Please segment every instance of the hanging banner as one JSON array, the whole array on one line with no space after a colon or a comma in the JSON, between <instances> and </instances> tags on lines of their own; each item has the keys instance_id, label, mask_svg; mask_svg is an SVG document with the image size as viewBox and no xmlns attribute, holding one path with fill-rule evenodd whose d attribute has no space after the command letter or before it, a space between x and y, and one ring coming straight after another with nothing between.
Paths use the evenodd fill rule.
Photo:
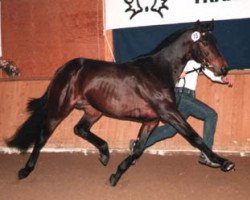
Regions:
<instances>
[{"instance_id":1,"label":"hanging banner","mask_svg":"<svg viewBox=\"0 0 250 200\"><path fill-rule=\"evenodd\" d=\"M198 20L205 21L210 21L211 19L218 20L241 19L246 18L250 18L250 0L105 0L105 29L113 29L135 27L155 25L184 23L193 22Z\"/></svg>"},{"instance_id":2,"label":"hanging banner","mask_svg":"<svg viewBox=\"0 0 250 200\"><path fill-rule=\"evenodd\" d=\"M2 57L2 34L1 27L3 26L1 24L2 22L0 17L0 58ZM0 2L0 15L1 17L1 0Z\"/></svg>"}]
</instances>

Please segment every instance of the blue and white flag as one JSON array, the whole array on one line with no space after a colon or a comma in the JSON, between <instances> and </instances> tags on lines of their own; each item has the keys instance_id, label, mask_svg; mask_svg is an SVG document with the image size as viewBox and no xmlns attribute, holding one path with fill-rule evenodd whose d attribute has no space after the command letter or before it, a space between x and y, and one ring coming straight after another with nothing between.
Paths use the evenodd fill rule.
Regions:
<instances>
[{"instance_id":1,"label":"blue and white flag","mask_svg":"<svg viewBox=\"0 0 250 200\"><path fill-rule=\"evenodd\" d=\"M212 19L217 20L242 19L246 18L250 18L250 0L105 0L105 29L114 29L145 26L156 25L170 24L187 23L197 21L198 19L202 21L208 21Z\"/></svg>"}]
</instances>

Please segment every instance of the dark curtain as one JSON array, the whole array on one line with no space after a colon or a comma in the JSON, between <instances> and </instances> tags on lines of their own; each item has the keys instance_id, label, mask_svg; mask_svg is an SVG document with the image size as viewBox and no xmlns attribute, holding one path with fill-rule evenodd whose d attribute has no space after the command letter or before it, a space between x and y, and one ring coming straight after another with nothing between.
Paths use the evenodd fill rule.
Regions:
<instances>
[{"instance_id":1,"label":"dark curtain","mask_svg":"<svg viewBox=\"0 0 250 200\"><path fill-rule=\"evenodd\" d=\"M193 25L193 23L187 23L183 24L165 25L122 29L113 30L115 57L117 63L121 63L126 62L138 56L149 52L155 48L159 43L169 35L178 30L184 28L189 27ZM241 69L250 68L250 19L243 19L239 20L235 20L215 21L214 34L217 40L218 46L220 50L228 62L231 69Z\"/></svg>"}]
</instances>

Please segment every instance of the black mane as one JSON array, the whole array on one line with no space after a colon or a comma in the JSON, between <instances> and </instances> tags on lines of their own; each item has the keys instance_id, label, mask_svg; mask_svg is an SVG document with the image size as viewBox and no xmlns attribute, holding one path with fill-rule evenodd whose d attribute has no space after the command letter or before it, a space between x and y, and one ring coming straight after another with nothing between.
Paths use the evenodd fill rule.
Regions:
<instances>
[{"instance_id":1,"label":"black mane","mask_svg":"<svg viewBox=\"0 0 250 200\"><path fill-rule=\"evenodd\" d=\"M179 30L178 30L175 32L171 34L158 44L155 49L154 49L150 52L147 54L151 54L151 55L156 53L160 51L164 48L168 46L179 38L182 34L188 30L190 29L181 29Z\"/></svg>"},{"instance_id":2,"label":"black mane","mask_svg":"<svg viewBox=\"0 0 250 200\"><path fill-rule=\"evenodd\" d=\"M140 56L137 56L133 59L132 60L140 59L148 56L151 55L155 54L160 51L164 48L170 45L175 41L184 33L189 30L191 30L191 28L184 28L186 29L181 29L176 31L165 38L164 40L157 44L155 48L151 51L147 53L139 55Z\"/></svg>"}]
</instances>

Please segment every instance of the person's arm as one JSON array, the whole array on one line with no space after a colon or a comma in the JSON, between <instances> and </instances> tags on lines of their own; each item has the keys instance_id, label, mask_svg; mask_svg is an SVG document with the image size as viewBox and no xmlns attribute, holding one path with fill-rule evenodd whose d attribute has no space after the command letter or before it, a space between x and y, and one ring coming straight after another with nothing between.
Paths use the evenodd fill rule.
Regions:
<instances>
[{"instance_id":1,"label":"person's arm","mask_svg":"<svg viewBox=\"0 0 250 200\"><path fill-rule=\"evenodd\" d=\"M202 71L207 77L213 81L217 82L224 83L223 78L222 80L223 76L216 76L213 72L206 68L203 68Z\"/></svg>"},{"instance_id":2,"label":"person's arm","mask_svg":"<svg viewBox=\"0 0 250 200\"><path fill-rule=\"evenodd\" d=\"M228 84L231 86L232 86L232 84L229 80L228 77L224 76L216 76L213 72L206 68L203 68L202 71L205 75L213 81L221 83Z\"/></svg>"}]
</instances>

